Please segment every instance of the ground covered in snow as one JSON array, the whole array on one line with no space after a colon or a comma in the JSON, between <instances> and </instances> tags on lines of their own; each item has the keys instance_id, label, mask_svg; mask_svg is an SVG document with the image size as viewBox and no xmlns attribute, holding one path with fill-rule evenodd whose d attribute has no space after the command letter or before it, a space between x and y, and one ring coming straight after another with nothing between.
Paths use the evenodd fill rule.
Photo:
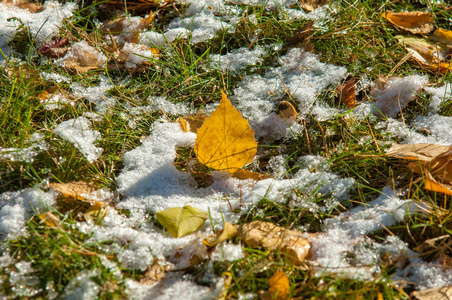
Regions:
<instances>
[{"instance_id":1,"label":"ground covered in snow","mask_svg":"<svg viewBox=\"0 0 452 300\"><path fill-rule=\"evenodd\" d=\"M58 91L41 100L39 109L49 116L57 116L59 110L77 106L81 100L87 109L67 114L40 125L42 130L31 133L23 147L0 146L0 161L8 163L19 162L32 165L46 153L55 152L54 163L85 164L92 167L80 168L77 178L91 177L93 170L108 165L109 143L119 144L115 150L121 161L111 168L111 185L88 197L107 204L101 222L89 218L74 221L70 228L86 237L79 247L95 245L100 263L95 266L85 265L73 278L64 278L68 282L62 293L54 290L58 277L43 283L35 275L37 264L17 254L17 241L34 235L27 222L35 215L55 211L59 194L46 186L49 182L66 180L57 176L52 167L39 165L39 180L32 185L3 192L0 196L0 236L3 242L1 259L3 292L7 297L45 295L50 299L60 296L66 299L94 299L107 296L104 270L122 293L133 299L213 299L224 291L225 278L214 266L231 265L252 256L240 241L228 241L215 247L199 272L193 271L192 259L203 239L228 222L235 224L254 218L273 220L261 203L287 207L316 216L312 224L297 222L294 228L304 233L311 244L311 254L307 266L313 277L334 276L365 282L389 281L396 287L420 290L451 285L452 269L443 266L439 257L423 259L404 237L394 234L377 235L418 216L427 214L432 209L425 199L413 195L407 186L399 184L407 178L395 178L375 186L366 186L371 180L365 173L347 172L340 168L341 155L347 156L351 146L340 139L332 138L340 128L328 124L339 123L356 136L356 145L363 148L359 154L374 146L371 156L395 143L429 143L450 146L452 139L452 116L442 110L451 100L451 86L449 80L434 86L430 77L419 71L388 79L383 86L363 73L353 75L360 78L356 93L363 100L351 109L331 102L335 90L352 72L351 68L323 61L322 55L302 46L261 40L265 27L248 32L247 45L214 45L237 33L245 25L251 27L261 23L264 15L283 24L310 23L313 31L324 32L342 8L333 2L309 12L290 0L237 1L183 0L160 26L139 27L147 16L126 16L122 31L137 33L133 40L126 34L108 36L125 52L124 67L119 73L107 68L109 58L84 35L73 39L71 49L60 59L46 58L33 54L41 66L53 65L37 75L48 85L59 85ZM204 187L188 172L175 163L195 145L196 133L183 131L176 119L202 110L209 114L217 107L220 91L218 84L199 104L196 97L182 90L188 84L210 86L195 78L209 72L225 75L220 82L235 106L249 122L259 143L258 154L247 169L272 175L260 181L233 178L225 171L210 170L212 184ZM47 1L38 13L6 3L0 3L0 48L3 54L1 62L6 74L13 66L28 63L11 45L19 26L26 26L38 49L60 35L64 19L70 18L79 9L76 3ZM173 238L155 220L154 214L165 209L190 205L209 213L209 218L197 232L180 238ZM174 71L167 65L175 63L179 45L206 50L186 64L183 82L169 87L166 93L154 85L154 72L162 77ZM281 100L291 101L298 113L296 118L288 120L277 115L276 107ZM165 277L150 284L139 278L156 263L167 271ZM243 287L232 297L240 299L258 298L257 291ZM427 102L420 113L408 105L418 94ZM88 74L79 58L89 52L95 61ZM119 119L123 127L112 133L100 127ZM152 69L140 86L134 78L143 67ZM73 156L68 157L54 149L58 146L72 149ZM352 124L361 123L371 130L364 134ZM152 119L145 131L138 131L144 119ZM78 64L75 72L66 72L70 61ZM400 108L407 106L415 113L400 114ZM131 144L121 132L129 132L135 139ZM158 58L150 47L156 47L162 55ZM398 96L398 102L387 104L387 100ZM389 274L384 264L393 261ZM92 73L91 80L78 79ZM143 134L136 138L134 130Z\"/></svg>"}]
</instances>

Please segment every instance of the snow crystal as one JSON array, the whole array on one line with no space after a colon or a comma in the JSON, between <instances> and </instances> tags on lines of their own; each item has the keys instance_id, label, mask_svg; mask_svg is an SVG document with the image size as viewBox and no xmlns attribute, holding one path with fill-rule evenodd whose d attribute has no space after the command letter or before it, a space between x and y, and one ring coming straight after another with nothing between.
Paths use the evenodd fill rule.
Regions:
<instances>
[{"instance_id":1,"label":"snow crystal","mask_svg":"<svg viewBox=\"0 0 452 300\"><path fill-rule=\"evenodd\" d=\"M196 112L196 110L190 108L184 103L173 103L163 96L151 96L147 99L150 103L150 105L146 108L149 108L151 112L152 110L157 111L161 110L167 114L179 115L183 115L192 114Z\"/></svg>"},{"instance_id":2,"label":"snow crystal","mask_svg":"<svg viewBox=\"0 0 452 300\"><path fill-rule=\"evenodd\" d=\"M100 290L100 286L91 279L91 277L100 277L100 270L94 270L90 271L86 269L85 271L81 271L78 275L71 280L66 287L63 294L63 299L70 300L77 300L81 299L86 300L97 299L97 295L99 294Z\"/></svg>"},{"instance_id":3,"label":"snow crystal","mask_svg":"<svg viewBox=\"0 0 452 300\"><path fill-rule=\"evenodd\" d=\"M42 72L41 74L40 72L40 77L44 79L44 80L51 81L58 83L69 83L71 82L71 78L58 73L54 73Z\"/></svg>"},{"instance_id":4,"label":"snow crystal","mask_svg":"<svg viewBox=\"0 0 452 300\"><path fill-rule=\"evenodd\" d=\"M261 62L263 57L267 52L261 47L256 47L256 49L250 51L245 46L244 48L234 49L229 53L225 55L220 55L218 54L210 56L211 66L215 68L218 68L224 72L228 70L232 73L236 73L241 70L247 66L251 65L255 65Z\"/></svg>"},{"instance_id":5,"label":"snow crystal","mask_svg":"<svg viewBox=\"0 0 452 300\"><path fill-rule=\"evenodd\" d=\"M72 14L76 7L76 3L67 3L63 5L55 1L45 1L42 12L31 13L26 9L21 9L8 3L0 3L0 48L8 57L10 50L7 44L13 39L17 29L23 23L28 29L31 36L36 42L39 45L51 40L51 38L58 34L59 30L62 26L62 22L64 18L69 18ZM4 59L0 54L0 62Z\"/></svg>"},{"instance_id":6,"label":"snow crystal","mask_svg":"<svg viewBox=\"0 0 452 300\"><path fill-rule=\"evenodd\" d=\"M135 68L138 66L142 65L151 59L154 58L154 52L149 48L143 45L139 45L132 43L126 43L122 49L122 53L128 53L128 55L126 59L125 67L128 68Z\"/></svg>"},{"instance_id":7,"label":"snow crystal","mask_svg":"<svg viewBox=\"0 0 452 300\"><path fill-rule=\"evenodd\" d=\"M440 87L426 87L425 90L426 92L431 94L432 98L429 104L429 107L432 112L437 112L442 104L451 101L452 93L451 87L451 83L447 81L447 83Z\"/></svg>"},{"instance_id":8,"label":"snow crystal","mask_svg":"<svg viewBox=\"0 0 452 300\"><path fill-rule=\"evenodd\" d=\"M43 103L45 109L48 110L53 110L58 109L64 104L71 103L71 100L67 98L65 94L64 94L59 90L54 93L44 100L40 101Z\"/></svg>"},{"instance_id":9,"label":"snow crystal","mask_svg":"<svg viewBox=\"0 0 452 300\"><path fill-rule=\"evenodd\" d=\"M213 261L233 261L238 260L244 258L243 249L242 250L242 245L238 244L237 245L228 243L223 243L221 244L216 246L215 250L212 253L210 259Z\"/></svg>"},{"instance_id":10,"label":"snow crystal","mask_svg":"<svg viewBox=\"0 0 452 300\"><path fill-rule=\"evenodd\" d=\"M122 265L124 267L130 269L135 269L139 270L144 271L153 263L153 257L150 251L149 247L141 247L134 250L126 250L119 255L118 260Z\"/></svg>"},{"instance_id":11,"label":"snow crystal","mask_svg":"<svg viewBox=\"0 0 452 300\"><path fill-rule=\"evenodd\" d=\"M102 155L103 149L95 146L93 143L101 137L99 132L94 130L90 130L91 125L91 121L84 117L79 117L76 119L71 119L58 124L54 130L54 132L64 139L74 144L75 147L79 149L89 162L92 163Z\"/></svg>"},{"instance_id":12,"label":"snow crystal","mask_svg":"<svg viewBox=\"0 0 452 300\"><path fill-rule=\"evenodd\" d=\"M178 38L186 38L187 34L185 29L181 28L175 28L165 32L164 34L152 31L143 32L139 34L139 38L140 44L142 44L157 47L162 47L175 40Z\"/></svg>"},{"instance_id":13,"label":"snow crystal","mask_svg":"<svg viewBox=\"0 0 452 300\"><path fill-rule=\"evenodd\" d=\"M56 196L55 192L43 192L41 189L29 188L23 190L12 192L6 192L0 195L0 239L8 238L12 238L18 235L29 218L38 211L45 211L54 204Z\"/></svg>"}]
</instances>

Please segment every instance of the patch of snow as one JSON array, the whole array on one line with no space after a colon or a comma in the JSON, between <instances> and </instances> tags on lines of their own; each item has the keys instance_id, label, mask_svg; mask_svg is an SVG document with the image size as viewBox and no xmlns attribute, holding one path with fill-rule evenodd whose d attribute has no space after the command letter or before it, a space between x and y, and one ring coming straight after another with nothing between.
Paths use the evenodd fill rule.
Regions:
<instances>
[{"instance_id":1,"label":"patch of snow","mask_svg":"<svg viewBox=\"0 0 452 300\"><path fill-rule=\"evenodd\" d=\"M153 51L149 48L147 46L134 44L135 43L125 43L124 47L121 50L122 53L126 53L128 54L126 60L125 67L128 68L136 68L136 67L144 64L155 56Z\"/></svg>"},{"instance_id":2,"label":"patch of snow","mask_svg":"<svg viewBox=\"0 0 452 300\"><path fill-rule=\"evenodd\" d=\"M9 239L16 237L22 233L26 221L37 212L45 211L54 205L56 196L58 196L53 192L43 192L41 189L29 188L23 190L12 192L7 192L0 194L0 239L2 240L6 238Z\"/></svg>"},{"instance_id":3,"label":"patch of snow","mask_svg":"<svg viewBox=\"0 0 452 300\"><path fill-rule=\"evenodd\" d=\"M178 115L183 115L192 114L196 112L196 110L191 108L184 103L174 103L168 100L166 97L162 96L151 96L147 99L150 103L150 105L146 107L146 108L150 109L147 111L157 111L161 110L167 114Z\"/></svg>"},{"instance_id":4,"label":"patch of snow","mask_svg":"<svg viewBox=\"0 0 452 300\"><path fill-rule=\"evenodd\" d=\"M39 74L41 78L48 81L52 81L58 83L69 83L72 81L70 77L65 76L58 73L53 73L43 72Z\"/></svg>"},{"instance_id":5,"label":"patch of snow","mask_svg":"<svg viewBox=\"0 0 452 300\"><path fill-rule=\"evenodd\" d=\"M429 109L430 107L431 112L435 112L439 111L441 105L446 102L451 101L452 97L451 83L447 81L447 83L440 87L426 87L424 90L432 95L432 98L429 104Z\"/></svg>"},{"instance_id":6,"label":"patch of snow","mask_svg":"<svg viewBox=\"0 0 452 300\"><path fill-rule=\"evenodd\" d=\"M100 133L94 130L90 130L91 125L91 121L84 117L79 117L76 119L72 119L62 122L56 126L53 131L57 134L62 138L74 144L75 147L80 150L87 160L91 163L100 157L104 149L94 146L93 143L101 137Z\"/></svg>"},{"instance_id":7,"label":"patch of snow","mask_svg":"<svg viewBox=\"0 0 452 300\"><path fill-rule=\"evenodd\" d=\"M22 23L27 27L32 38L36 41L37 45L41 45L47 41L50 41L52 37L56 36L62 26L63 19L68 18L72 15L76 8L76 2L65 3L64 5L55 1L45 1L42 12L31 13L26 9L21 9L9 3L0 3L0 48L7 57L10 53L10 49L7 44L14 38L17 29ZM4 57L0 55L0 62Z\"/></svg>"},{"instance_id":8,"label":"patch of snow","mask_svg":"<svg viewBox=\"0 0 452 300\"><path fill-rule=\"evenodd\" d=\"M262 57L266 55L266 51L261 47L257 47L253 50L249 50L245 47L236 49L225 55L221 55L217 54L210 56L211 63L210 64L211 67L217 68L224 72L229 71L234 74L235 74L243 69L247 66L251 65L255 65L262 62Z\"/></svg>"},{"instance_id":9,"label":"patch of snow","mask_svg":"<svg viewBox=\"0 0 452 300\"><path fill-rule=\"evenodd\" d=\"M116 100L112 97L111 97L106 94L109 90L113 88L113 86L108 78L102 77L100 82L97 86L89 87L84 87L79 83L75 83L71 85L71 89L76 97L86 98L90 103L96 104L96 110L101 114L103 114L109 110L116 105Z\"/></svg>"},{"instance_id":10,"label":"patch of snow","mask_svg":"<svg viewBox=\"0 0 452 300\"><path fill-rule=\"evenodd\" d=\"M59 90L57 90L57 91L44 100L40 101L43 103L45 109L48 110L53 110L61 108L64 104L71 104L75 103L73 102L64 94Z\"/></svg>"},{"instance_id":11,"label":"patch of snow","mask_svg":"<svg viewBox=\"0 0 452 300\"><path fill-rule=\"evenodd\" d=\"M212 252L211 257L210 257L212 261L233 261L238 260L244 258L243 250L241 244L237 244L237 245L229 243L223 243L221 244L216 246L215 250Z\"/></svg>"},{"instance_id":12,"label":"patch of snow","mask_svg":"<svg viewBox=\"0 0 452 300\"><path fill-rule=\"evenodd\" d=\"M100 270L95 269L91 271L87 270L82 271L75 277L70 281L66 287L62 296L62 299L71 300L77 300L81 299L86 300L96 300L100 290L100 286L91 279L93 277L100 277Z\"/></svg>"}]
</instances>

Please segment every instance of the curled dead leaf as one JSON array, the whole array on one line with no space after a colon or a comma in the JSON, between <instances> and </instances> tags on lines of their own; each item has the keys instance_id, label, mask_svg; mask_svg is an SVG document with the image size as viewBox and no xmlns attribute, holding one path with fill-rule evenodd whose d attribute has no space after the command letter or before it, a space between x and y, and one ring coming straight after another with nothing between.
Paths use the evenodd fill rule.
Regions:
<instances>
[{"instance_id":1,"label":"curled dead leaf","mask_svg":"<svg viewBox=\"0 0 452 300\"><path fill-rule=\"evenodd\" d=\"M431 13L429 12L421 12L417 11L413 12L406 12L396 13L391 11L387 11L382 13L382 17L386 19L398 28L416 34L427 34L433 31L434 27L433 28Z\"/></svg>"},{"instance_id":2,"label":"curled dead leaf","mask_svg":"<svg viewBox=\"0 0 452 300\"><path fill-rule=\"evenodd\" d=\"M336 89L336 91L339 96L340 101L348 108L354 107L355 105L356 96L355 89L355 77L351 76L348 79Z\"/></svg>"},{"instance_id":3,"label":"curled dead leaf","mask_svg":"<svg viewBox=\"0 0 452 300\"><path fill-rule=\"evenodd\" d=\"M278 105L276 111L277 114L281 117L287 120L292 123L296 118L297 117L297 113L295 109L291 103L287 101L281 101Z\"/></svg>"},{"instance_id":4,"label":"curled dead leaf","mask_svg":"<svg viewBox=\"0 0 452 300\"><path fill-rule=\"evenodd\" d=\"M202 126L207 116L204 111L200 111L195 114L190 116L179 117L177 120L181 125L181 128L186 132L191 132L196 133L198 129Z\"/></svg>"},{"instance_id":5,"label":"curled dead leaf","mask_svg":"<svg viewBox=\"0 0 452 300\"><path fill-rule=\"evenodd\" d=\"M227 221L224 225L224 229L222 230L217 230L214 235L208 237L203 240L203 244L204 244L209 247L211 247L215 246L220 243L221 243L226 240L230 239L236 236L237 234L237 230L234 225L228 222Z\"/></svg>"}]
</instances>

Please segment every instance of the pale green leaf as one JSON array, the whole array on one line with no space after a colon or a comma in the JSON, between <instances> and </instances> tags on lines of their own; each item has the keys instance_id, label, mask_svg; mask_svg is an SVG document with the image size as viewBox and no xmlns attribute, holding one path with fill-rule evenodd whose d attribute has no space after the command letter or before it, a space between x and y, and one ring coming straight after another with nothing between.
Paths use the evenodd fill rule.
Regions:
<instances>
[{"instance_id":1,"label":"pale green leaf","mask_svg":"<svg viewBox=\"0 0 452 300\"><path fill-rule=\"evenodd\" d=\"M204 223L208 216L208 213L200 210L194 207L188 205L183 207L177 207L158 212L156 214L157 219L161 225L167 229L174 237L181 237L188 234L192 233L198 230Z\"/></svg>"}]
</instances>

